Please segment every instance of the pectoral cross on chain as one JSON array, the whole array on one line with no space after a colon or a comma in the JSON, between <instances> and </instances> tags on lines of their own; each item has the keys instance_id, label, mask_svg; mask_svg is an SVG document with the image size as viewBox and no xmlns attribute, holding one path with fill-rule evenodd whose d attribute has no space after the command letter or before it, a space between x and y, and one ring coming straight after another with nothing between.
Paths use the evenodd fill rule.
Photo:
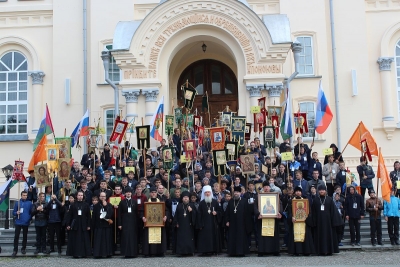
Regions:
<instances>
[{"instance_id":1,"label":"pectoral cross on chain","mask_svg":"<svg viewBox=\"0 0 400 267\"><path fill-rule=\"evenodd\" d=\"M234 212L235 214L237 211L235 207Z\"/></svg>"}]
</instances>

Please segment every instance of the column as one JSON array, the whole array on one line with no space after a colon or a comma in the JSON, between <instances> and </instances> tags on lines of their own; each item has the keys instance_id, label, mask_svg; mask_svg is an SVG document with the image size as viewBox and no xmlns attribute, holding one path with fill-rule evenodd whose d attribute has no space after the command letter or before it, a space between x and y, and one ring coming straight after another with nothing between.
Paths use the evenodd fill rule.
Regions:
<instances>
[{"instance_id":1,"label":"column","mask_svg":"<svg viewBox=\"0 0 400 267\"><path fill-rule=\"evenodd\" d=\"M246 85L246 90L249 91L250 99L250 106L246 112L247 123L251 123L253 128L254 126L254 118L252 113L251 115L250 108L253 106L258 106L258 98L260 98L262 97L262 93L260 92L264 89L264 85L262 84L252 84L254 85L248 84L250 85Z\"/></svg>"},{"instance_id":2,"label":"column","mask_svg":"<svg viewBox=\"0 0 400 267\"><path fill-rule=\"evenodd\" d=\"M392 139L394 131L396 128L396 124L394 120L393 107L393 98L391 90L391 64L394 60L394 57L381 57L376 61L379 65L380 73L381 86L382 106L382 112L383 116L382 119L383 123L383 127L386 133L389 140Z\"/></svg>"},{"instance_id":3,"label":"column","mask_svg":"<svg viewBox=\"0 0 400 267\"><path fill-rule=\"evenodd\" d=\"M277 83L273 84L266 84L265 87L268 92L269 106L280 106L281 103L280 99L281 93L283 90L283 84L281 83Z\"/></svg>"},{"instance_id":4,"label":"column","mask_svg":"<svg viewBox=\"0 0 400 267\"><path fill-rule=\"evenodd\" d=\"M154 113L155 111L156 113L157 104L157 100L159 92L159 89L157 88L150 88L146 89L142 89L142 93L145 97L145 111L146 121L145 119L146 124L150 124L152 122L150 121Z\"/></svg>"},{"instance_id":5,"label":"column","mask_svg":"<svg viewBox=\"0 0 400 267\"><path fill-rule=\"evenodd\" d=\"M41 121L43 115L44 107L43 102L42 104L43 86L43 78L46 74L42 71L29 71L28 74L32 79L32 101L31 110L30 114L32 114L31 119L32 117L32 134L36 134L38 131Z\"/></svg>"},{"instance_id":6,"label":"column","mask_svg":"<svg viewBox=\"0 0 400 267\"><path fill-rule=\"evenodd\" d=\"M137 115L138 98L140 94L140 89L125 89L123 90L122 91L122 96L124 96L126 100L126 119L129 123L134 117L137 125L137 121L138 113Z\"/></svg>"}]
</instances>

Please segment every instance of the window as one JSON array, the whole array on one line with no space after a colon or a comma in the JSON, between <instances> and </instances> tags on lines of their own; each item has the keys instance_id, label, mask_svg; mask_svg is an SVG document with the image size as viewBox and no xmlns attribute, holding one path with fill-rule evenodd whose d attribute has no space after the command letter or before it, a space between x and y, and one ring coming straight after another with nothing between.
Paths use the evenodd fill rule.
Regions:
<instances>
[{"instance_id":1,"label":"window","mask_svg":"<svg viewBox=\"0 0 400 267\"><path fill-rule=\"evenodd\" d=\"M27 99L28 69L26 57L18 52L8 52L0 58L0 135L21 134L27 134Z\"/></svg>"},{"instance_id":2,"label":"window","mask_svg":"<svg viewBox=\"0 0 400 267\"><path fill-rule=\"evenodd\" d=\"M396 49L395 53L396 57L396 69L397 87L397 96L398 106L399 122L400 120L400 39L396 45Z\"/></svg>"},{"instance_id":3,"label":"window","mask_svg":"<svg viewBox=\"0 0 400 267\"><path fill-rule=\"evenodd\" d=\"M308 129L308 133L303 133L303 137L313 137L315 126L315 103L313 102L301 102L300 104L299 102L300 108L300 112L305 113L307 113L307 119Z\"/></svg>"},{"instance_id":4,"label":"window","mask_svg":"<svg viewBox=\"0 0 400 267\"><path fill-rule=\"evenodd\" d=\"M302 52L300 53L299 66L299 75L314 75L314 69L313 54L312 37L308 36L299 36L301 37L297 37L297 41L302 44L303 48Z\"/></svg>"},{"instance_id":5,"label":"window","mask_svg":"<svg viewBox=\"0 0 400 267\"><path fill-rule=\"evenodd\" d=\"M119 82L120 80L120 70L114 58L115 57L111 57L110 59L109 70L109 79L114 82ZM106 49L108 50L112 50L112 45L106 45Z\"/></svg>"}]
</instances>

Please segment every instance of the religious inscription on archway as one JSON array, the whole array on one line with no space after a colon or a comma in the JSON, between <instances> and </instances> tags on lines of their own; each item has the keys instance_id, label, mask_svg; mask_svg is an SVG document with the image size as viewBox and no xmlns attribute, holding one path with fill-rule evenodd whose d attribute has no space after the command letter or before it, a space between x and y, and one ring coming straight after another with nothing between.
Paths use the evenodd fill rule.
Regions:
<instances>
[{"instance_id":1,"label":"religious inscription on archway","mask_svg":"<svg viewBox=\"0 0 400 267\"><path fill-rule=\"evenodd\" d=\"M277 63L273 64L256 64L255 52L251 43L251 41L245 33L234 24L238 22L229 21L228 19L216 15L200 14L192 14L192 15L184 17L169 24L156 39L150 50L148 69L140 69L126 70L124 73L124 79L138 79L157 78L157 65L160 51L168 39L176 32L186 27L194 25L213 25L223 29L229 32L236 38L240 45L244 54L246 62L247 70L246 69L247 74L267 74L282 73L282 64Z\"/></svg>"}]
</instances>

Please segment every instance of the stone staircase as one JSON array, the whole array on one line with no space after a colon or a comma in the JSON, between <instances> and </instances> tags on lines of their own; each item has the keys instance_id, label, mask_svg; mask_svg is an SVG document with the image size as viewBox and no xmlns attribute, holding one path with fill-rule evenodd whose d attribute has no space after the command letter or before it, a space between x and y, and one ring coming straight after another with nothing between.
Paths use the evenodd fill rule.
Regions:
<instances>
[{"instance_id":1,"label":"stone staircase","mask_svg":"<svg viewBox=\"0 0 400 267\"><path fill-rule=\"evenodd\" d=\"M387 232L387 225L386 221L382 218L382 239L384 246L377 245L375 247L371 245L370 238L370 233L369 218L367 215L361 222L361 246L351 246L350 236L348 223L346 221L344 236L344 240L342 240L343 246L340 247L341 250L348 250L361 251L366 250L370 251L391 250L400 250L400 246L392 246L390 243L390 239ZM14 229L0 229L0 245L2 249L0 256L7 257L11 256L13 249L14 233ZM17 256L36 256L33 254L36 249L33 245L35 244L36 238L34 223L29 226L28 234L28 238L26 250L27 251L26 255L22 255L20 251L22 240L22 230L21 232L19 244L19 250ZM280 224L281 230L281 244L283 244L284 228L282 223ZM256 253L255 243L253 239L252 243L252 247L251 252ZM66 250L66 246L62 246L62 254L65 255ZM57 256L57 253L51 253L50 256ZM281 248L282 252L286 252L286 248ZM167 251L167 254L171 254L171 251ZM116 254L119 254L118 250Z\"/></svg>"}]
</instances>

